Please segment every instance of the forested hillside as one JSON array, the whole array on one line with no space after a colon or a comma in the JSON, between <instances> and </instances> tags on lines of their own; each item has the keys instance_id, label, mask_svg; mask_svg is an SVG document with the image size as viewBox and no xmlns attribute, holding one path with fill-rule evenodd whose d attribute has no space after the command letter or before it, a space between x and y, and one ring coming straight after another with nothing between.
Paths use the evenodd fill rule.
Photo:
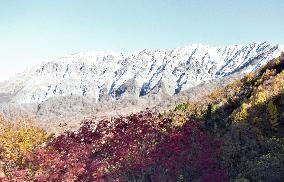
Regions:
<instances>
[{"instance_id":1,"label":"forested hillside","mask_svg":"<svg viewBox=\"0 0 284 182\"><path fill-rule=\"evenodd\" d=\"M253 73L248 74L243 78L232 83L223 89L216 90L210 95L205 97L199 101L194 103L186 103L178 105L172 110L162 115L164 117L171 117L176 125L180 125L191 118L204 121L204 127L214 135L222 138L224 142L222 149L222 156L223 160L222 164L226 168L231 179L239 179L253 181L281 181L284 177L284 171L282 167L284 160L284 148L283 141L284 132L283 128L284 122L284 53L280 57L272 60L265 66Z\"/></svg>"},{"instance_id":2,"label":"forested hillside","mask_svg":"<svg viewBox=\"0 0 284 182\"><path fill-rule=\"evenodd\" d=\"M93 120L84 120L79 130L75 132L67 132L59 136L50 136L43 130L37 127L30 121L25 118L20 118L17 122L1 119L0 142L0 177L2 181L134 181L148 182L155 181L177 181L216 182L233 181L237 182L258 181L281 181L284 177L283 165L284 161L284 132L283 128L284 122L284 53L279 57L272 60L265 66L260 69L197 101L180 104L168 111L156 115L149 110L124 117L117 117L110 120L97 121Z\"/></svg>"}]
</instances>

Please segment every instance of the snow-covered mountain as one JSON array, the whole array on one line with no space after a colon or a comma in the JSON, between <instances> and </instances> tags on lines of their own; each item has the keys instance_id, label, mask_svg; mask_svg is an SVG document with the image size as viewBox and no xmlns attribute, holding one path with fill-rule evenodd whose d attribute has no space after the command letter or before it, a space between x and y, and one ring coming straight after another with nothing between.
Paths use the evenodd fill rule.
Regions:
<instances>
[{"instance_id":1,"label":"snow-covered mountain","mask_svg":"<svg viewBox=\"0 0 284 182\"><path fill-rule=\"evenodd\" d=\"M266 63L271 59L279 55L284 48L278 45L272 45L265 42L263 43L253 43L243 46L239 45L235 45L220 47L211 47L200 44L194 44L189 46L171 49L144 50L130 54L117 53L109 51L97 51L80 53L69 55L48 61L25 71L8 80L0 85L0 92L7 101L14 103L41 103L55 96L85 96L88 98L92 98L97 102L105 100L116 100L127 95L138 97L144 96L150 93L154 94L160 92L173 95L206 81L227 76L236 73L248 73L258 68Z\"/></svg>"}]
</instances>

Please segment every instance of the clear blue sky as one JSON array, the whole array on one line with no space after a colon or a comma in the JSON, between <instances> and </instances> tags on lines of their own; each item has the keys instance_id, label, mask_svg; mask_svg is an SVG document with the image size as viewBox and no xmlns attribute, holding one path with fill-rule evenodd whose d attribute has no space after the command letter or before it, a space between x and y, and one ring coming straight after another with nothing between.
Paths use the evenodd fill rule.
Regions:
<instances>
[{"instance_id":1,"label":"clear blue sky","mask_svg":"<svg viewBox=\"0 0 284 182\"><path fill-rule=\"evenodd\" d=\"M48 58L88 50L108 50L128 52L145 48L171 48L196 43L202 43L212 45L243 44L255 41L261 42L265 41L284 44L284 0L0 0L0 81L13 74Z\"/></svg>"}]
</instances>

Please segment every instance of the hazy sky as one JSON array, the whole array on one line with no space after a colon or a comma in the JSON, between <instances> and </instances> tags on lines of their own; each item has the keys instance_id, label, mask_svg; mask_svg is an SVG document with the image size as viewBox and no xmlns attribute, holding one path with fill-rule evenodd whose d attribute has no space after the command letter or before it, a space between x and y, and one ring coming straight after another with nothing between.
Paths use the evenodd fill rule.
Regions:
<instances>
[{"instance_id":1,"label":"hazy sky","mask_svg":"<svg viewBox=\"0 0 284 182\"><path fill-rule=\"evenodd\" d=\"M92 50L108 50L128 52L145 48L171 48L196 43L202 43L212 45L245 44L254 41L258 42L267 41L273 43L284 44L284 25L283 20L284 0L0 0L0 80L5 79L17 72L21 71L30 66L50 58L81 51Z\"/></svg>"}]
</instances>

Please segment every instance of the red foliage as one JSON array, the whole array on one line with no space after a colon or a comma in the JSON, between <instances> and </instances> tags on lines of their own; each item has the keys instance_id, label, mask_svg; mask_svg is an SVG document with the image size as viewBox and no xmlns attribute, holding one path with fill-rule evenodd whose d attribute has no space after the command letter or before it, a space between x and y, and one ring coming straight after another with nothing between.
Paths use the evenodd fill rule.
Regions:
<instances>
[{"instance_id":1,"label":"red foliage","mask_svg":"<svg viewBox=\"0 0 284 182\"><path fill-rule=\"evenodd\" d=\"M55 138L49 142L47 146L38 150L34 153L30 154L29 161L30 166L29 171L23 171L15 170L15 174L18 172L22 172L18 178L34 181L122 181L133 181L134 179L142 181L177 181L178 178L182 178L187 181L226 181L226 175L219 167L219 160L221 141L214 138L207 132L203 130L198 122L192 121L188 121L182 128L173 128L169 127L171 120L167 119L160 120L150 112L142 112L125 117L119 117L109 121L101 121L96 125L91 121L85 121L78 132L69 132Z\"/></svg>"},{"instance_id":2,"label":"red foliage","mask_svg":"<svg viewBox=\"0 0 284 182\"><path fill-rule=\"evenodd\" d=\"M218 161L220 153L221 141L215 139L211 136L207 132L202 130L198 122L192 121L186 123L182 128L176 129L172 129L165 137L161 139L153 152L152 157L155 161L156 168L154 174L156 181L162 181L162 179L170 179L176 182L176 177L180 175L191 181L194 181L194 179L204 179L200 181L212 181L214 178L214 181L226 181L226 176L222 171L218 169ZM214 173L214 177L208 180L209 175L211 177Z\"/></svg>"}]
</instances>

